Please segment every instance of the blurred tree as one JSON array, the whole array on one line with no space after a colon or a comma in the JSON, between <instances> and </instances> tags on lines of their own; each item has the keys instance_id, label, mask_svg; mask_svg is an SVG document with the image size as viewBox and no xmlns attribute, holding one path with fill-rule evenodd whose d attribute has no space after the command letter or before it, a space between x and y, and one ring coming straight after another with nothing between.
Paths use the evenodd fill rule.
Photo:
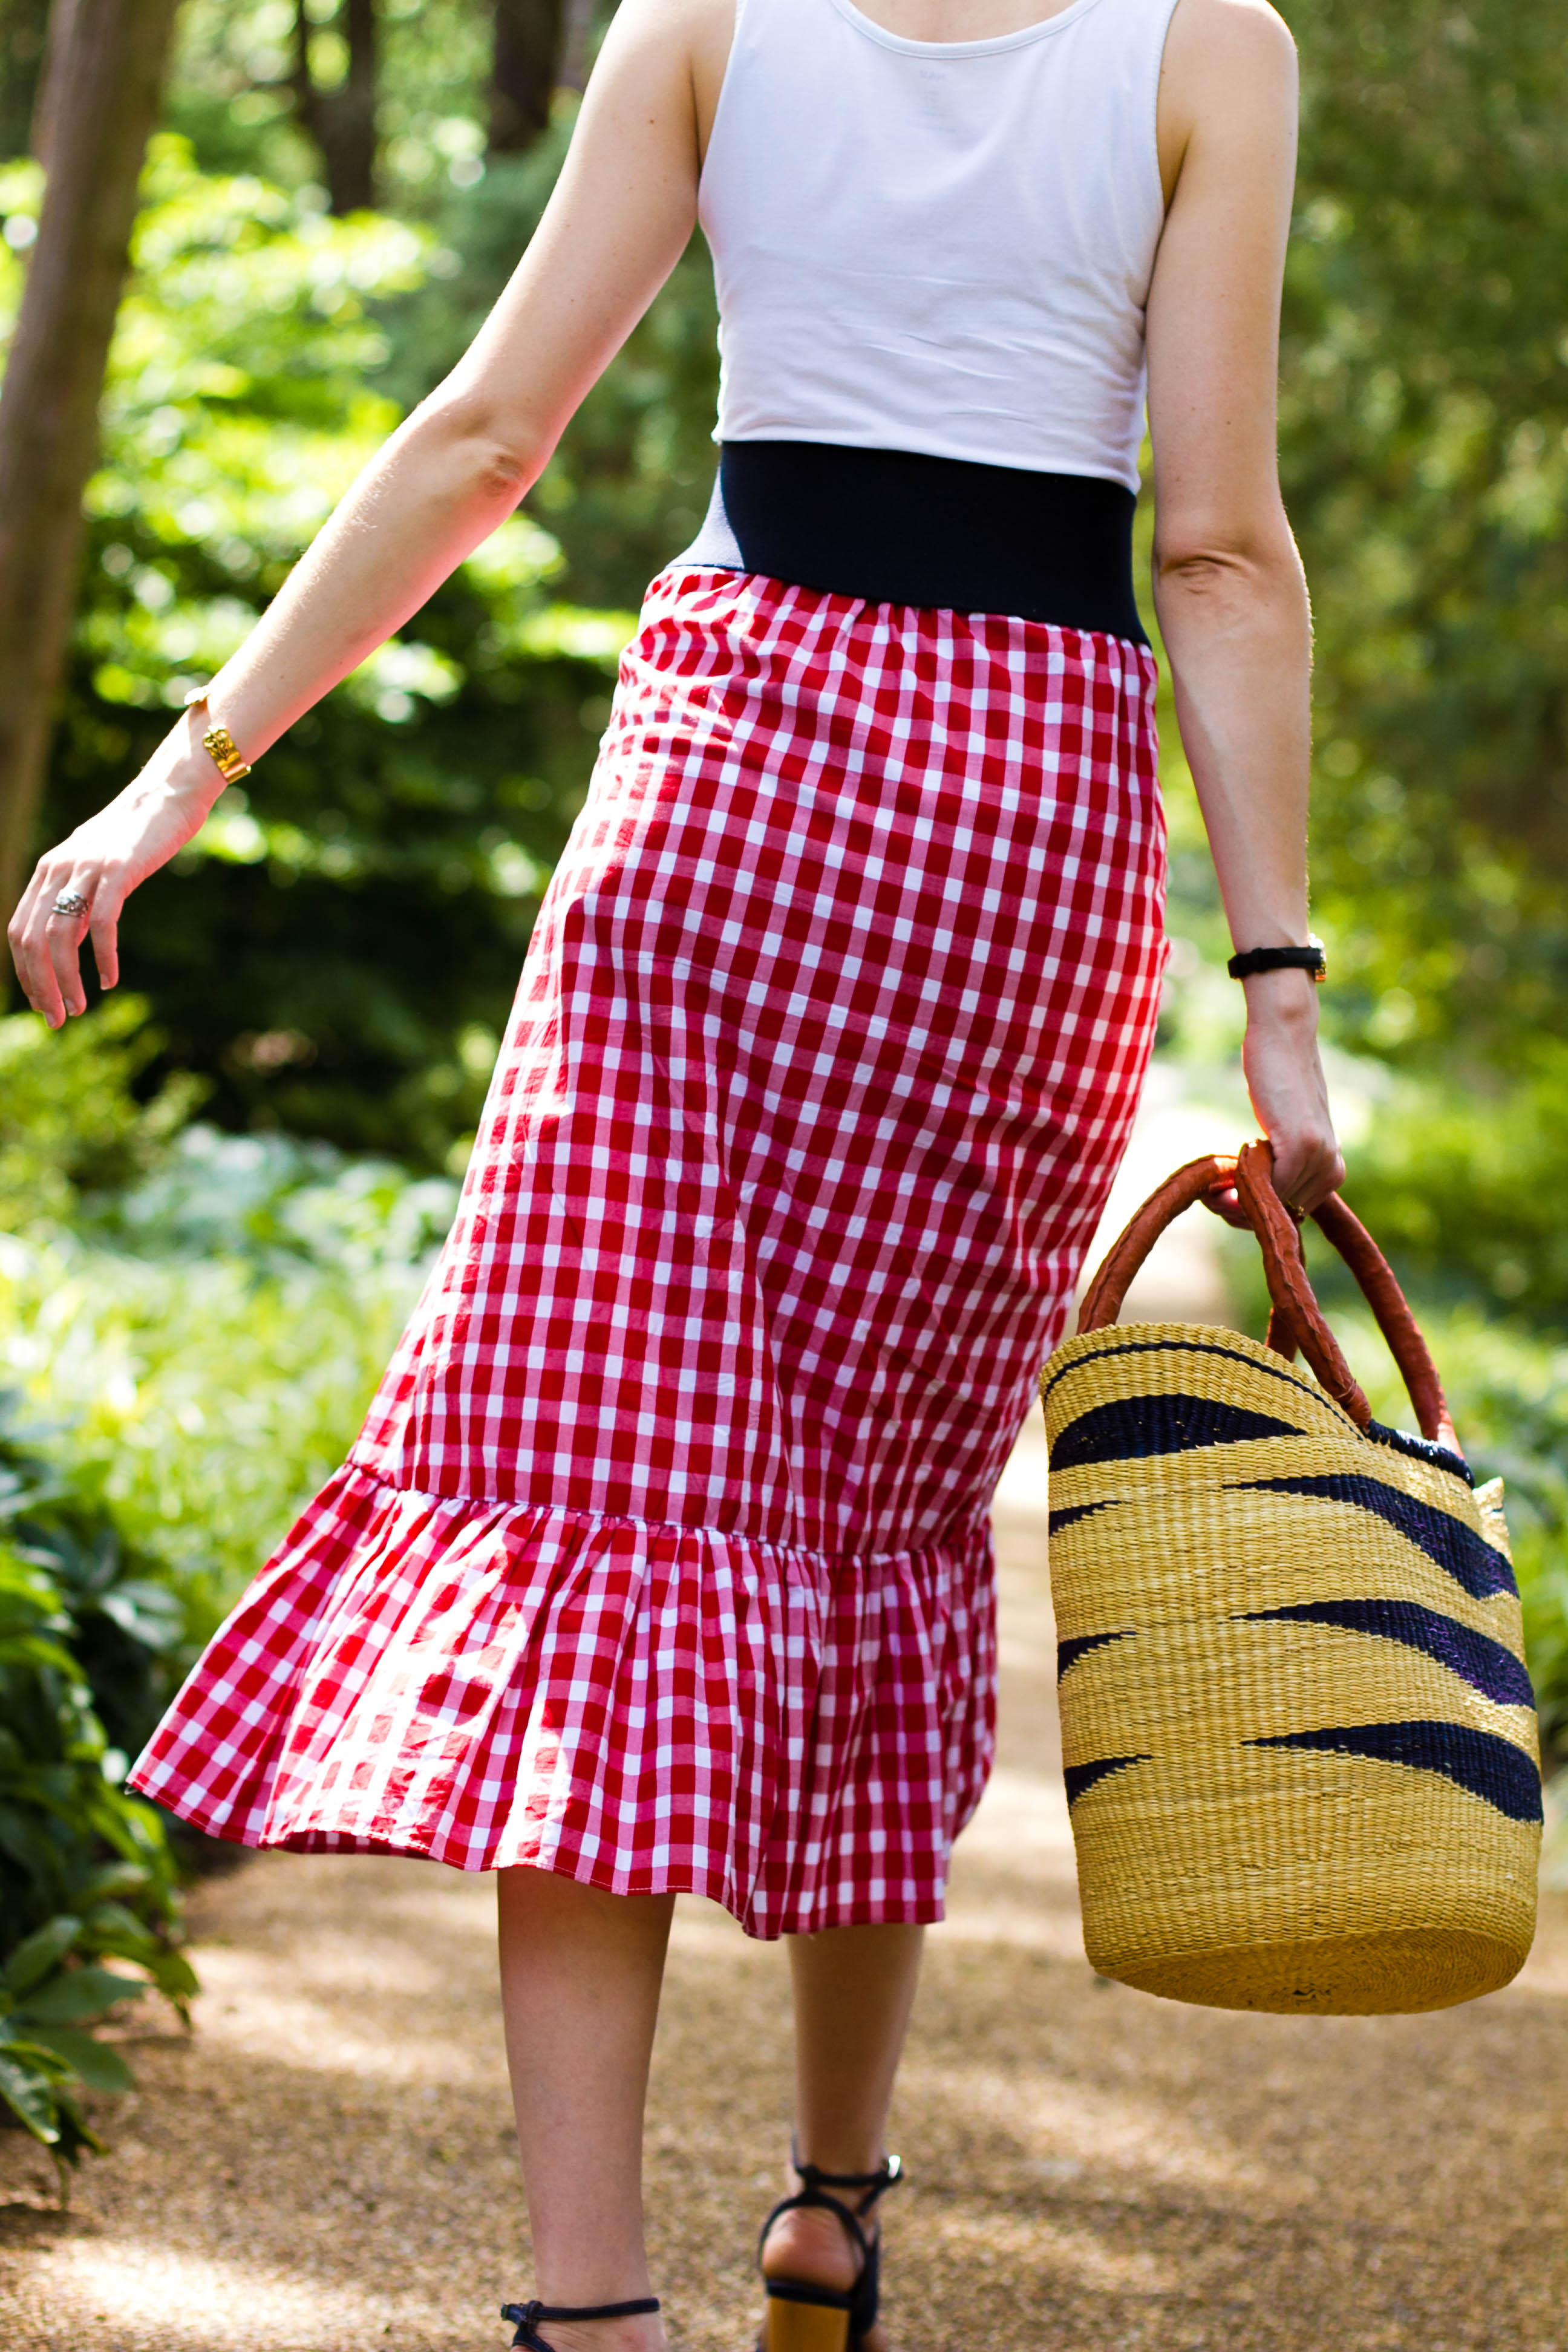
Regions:
<instances>
[{"instance_id":1,"label":"blurred tree","mask_svg":"<svg viewBox=\"0 0 1568 2352\"><path fill-rule=\"evenodd\" d=\"M9 160L29 152L36 95L43 63L48 13L48 0L0 0L0 160Z\"/></svg>"},{"instance_id":2,"label":"blurred tree","mask_svg":"<svg viewBox=\"0 0 1568 2352\"><path fill-rule=\"evenodd\" d=\"M524 152L547 129L561 65L564 25L563 0L493 0L493 57L488 144L492 154Z\"/></svg>"},{"instance_id":3,"label":"blurred tree","mask_svg":"<svg viewBox=\"0 0 1568 2352\"><path fill-rule=\"evenodd\" d=\"M1563 257L1568 247L1568 50L1558 7L1539 0L1285 0L1302 44L1303 163L1287 290L1281 439L1285 487L1314 592L1318 633L1315 901L1332 947L1335 986L1324 1007L1348 1043L1405 1061L1461 1053L1472 1073L1509 1059L1514 1039L1560 1021L1568 956L1562 893L1568 876L1568 339L1563 327Z\"/></svg>"},{"instance_id":4,"label":"blurred tree","mask_svg":"<svg viewBox=\"0 0 1568 2352\"><path fill-rule=\"evenodd\" d=\"M53 708L67 645L82 540L81 496L97 451L99 395L128 257L142 163L156 110L175 0L56 0L38 115L40 152L47 175L42 212L0 397L0 914L8 919L24 878L43 780Z\"/></svg>"},{"instance_id":5,"label":"blurred tree","mask_svg":"<svg viewBox=\"0 0 1568 2352\"><path fill-rule=\"evenodd\" d=\"M376 202L378 40L376 0L328 0L324 11L311 0L296 0L294 84L300 120L321 149L331 210L338 215L372 208Z\"/></svg>"}]
</instances>

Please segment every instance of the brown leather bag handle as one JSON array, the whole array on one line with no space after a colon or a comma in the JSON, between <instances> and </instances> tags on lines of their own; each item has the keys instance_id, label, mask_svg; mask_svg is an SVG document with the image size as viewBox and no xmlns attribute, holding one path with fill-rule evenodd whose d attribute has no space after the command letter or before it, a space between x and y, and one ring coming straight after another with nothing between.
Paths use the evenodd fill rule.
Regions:
<instances>
[{"instance_id":1,"label":"brown leather bag handle","mask_svg":"<svg viewBox=\"0 0 1568 2352\"><path fill-rule=\"evenodd\" d=\"M1364 1429L1372 1420L1370 1406L1325 1320L1308 1277L1296 1222L1273 1188L1271 1148L1261 1141L1245 1146L1238 1155L1207 1155L1179 1169L1144 1202L1109 1252L1085 1296L1079 1320L1079 1331L1100 1330L1116 1320L1127 1290L1160 1234L1182 1213L1207 1196L1236 1188L1242 1212L1259 1243L1271 1304L1268 1345L1289 1357L1299 1346L1324 1390ZM1457 1453L1460 1451L1436 1367L1395 1277L1366 1230L1336 1195L1311 1213L1357 1278L1402 1374L1424 1436Z\"/></svg>"}]
</instances>

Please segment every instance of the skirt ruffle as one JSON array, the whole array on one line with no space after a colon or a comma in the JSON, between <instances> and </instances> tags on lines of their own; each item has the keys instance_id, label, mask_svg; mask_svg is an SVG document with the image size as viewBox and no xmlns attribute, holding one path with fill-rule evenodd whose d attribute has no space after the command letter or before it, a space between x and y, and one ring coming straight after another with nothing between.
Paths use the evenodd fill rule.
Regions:
<instances>
[{"instance_id":1,"label":"skirt ruffle","mask_svg":"<svg viewBox=\"0 0 1568 2352\"><path fill-rule=\"evenodd\" d=\"M684 1890L715 1898L759 1937L885 1919L941 1917L948 1849L982 1793L992 1751L994 1693L992 1560L988 1529L900 1556L837 1559L712 1530L430 1496L395 1487L351 1462L326 1488L218 1635L137 1768L136 1785L210 1834L258 1847L414 1853L472 1870L534 1864L623 1895Z\"/></svg>"}]
</instances>

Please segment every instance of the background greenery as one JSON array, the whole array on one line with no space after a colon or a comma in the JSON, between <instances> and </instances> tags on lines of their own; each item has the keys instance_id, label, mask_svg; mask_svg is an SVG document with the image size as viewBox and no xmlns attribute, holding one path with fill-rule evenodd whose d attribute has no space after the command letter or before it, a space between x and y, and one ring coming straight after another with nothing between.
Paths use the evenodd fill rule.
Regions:
<instances>
[{"instance_id":1,"label":"background greenery","mask_svg":"<svg viewBox=\"0 0 1568 2352\"><path fill-rule=\"evenodd\" d=\"M584 793L621 647L646 579L693 533L710 488L715 367L711 280L699 243L577 419L525 508L388 646L279 745L127 915L123 961L137 992L51 1040L25 1017L0 1025L0 2096L66 2158L89 2143L85 2095L116 2086L115 2024L148 1986L184 2000L175 1855L159 1816L120 1793L120 1775L196 1645L347 1442L450 1208L540 895ZM1551 0L1286 0L1304 59L1303 154L1283 347L1282 468L1318 610L1315 908L1333 973L1322 1007L1360 1125L1348 1192L1415 1295L1479 1469L1506 1475L1545 1727L1568 1748L1568 1051L1561 1012L1568 964L1568 55ZM52 838L132 774L183 697L239 639L370 449L460 352L531 234L560 163L574 101L524 155L486 152L489 17L479 0L382 0L380 211L335 219L289 81L293 0L188 0L110 373L90 543L44 824ZM1233 1070L1239 1007L1202 834L1167 711L1175 957L1161 1047L1202 1087ZM14 309L40 193L17 92L37 0L0 1L0 328ZM1330 1270L1324 1283L1379 1411L1399 1417L1378 1346ZM342 67L335 0L307 0L313 76L326 88Z\"/></svg>"}]
</instances>

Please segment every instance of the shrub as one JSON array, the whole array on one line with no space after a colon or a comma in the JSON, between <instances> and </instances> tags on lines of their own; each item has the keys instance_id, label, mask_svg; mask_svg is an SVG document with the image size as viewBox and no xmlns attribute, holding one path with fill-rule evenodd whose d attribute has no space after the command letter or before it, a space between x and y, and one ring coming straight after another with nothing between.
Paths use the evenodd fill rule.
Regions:
<instances>
[{"instance_id":1,"label":"shrub","mask_svg":"<svg viewBox=\"0 0 1568 2352\"><path fill-rule=\"evenodd\" d=\"M126 1751L111 1745L104 1716L128 1742L143 1737L167 1692L180 1613L94 1505L72 1494L20 1432L15 1396L0 1397L0 2104L53 2153L62 2170L99 2143L82 2109L82 2095L122 2092L134 2084L124 2058L92 2031L154 1986L184 2011L196 1981L181 1952L176 1872L163 1822L154 1809L121 1790ZM133 1976L100 1965L108 1958L132 1964Z\"/></svg>"},{"instance_id":2,"label":"shrub","mask_svg":"<svg viewBox=\"0 0 1568 2352\"><path fill-rule=\"evenodd\" d=\"M135 1000L119 1000L53 1036L30 1014L0 1024L0 1375L12 1383L0 1403L0 2102L68 2167L96 2141L82 2098L131 2086L124 2057L98 2032L153 1985L184 2007L196 1984L179 1944L178 1861L163 1816L121 1790L124 1774L196 1652L303 1500L341 1459L416 1290L422 1263L451 1216L456 1185L276 1136L238 1138L184 1124L196 1090L177 1076L147 1106L132 1091L154 1045Z\"/></svg>"},{"instance_id":3,"label":"shrub","mask_svg":"<svg viewBox=\"0 0 1568 2352\"><path fill-rule=\"evenodd\" d=\"M1453 1077L1410 1081L1393 1089L1351 1158L1347 1193L1405 1276L1428 1294L1467 1295L1546 1328L1568 1325L1568 1229L1561 1207L1568 1160L1568 1042L1539 1036L1520 1046L1506 1076L1482 1072L1468 1085Z\"/></svg>"},{"instance_id":4,"label":"shrub","mask_svg":"<svg viewBox=\"0 0 1568 2352\"><path fill-rule=\"evenodd\" d=\"M89 1020L75 1021L55 1034L31 1013L0 1021L0 1232L55 1224L77 1212L87 1195L131 1182L154 1167L170 1138L187 1120L204 1091L199 1081L186 1076L172 1078L146 1104L135 1098L134 1084L159 1050L160 1038L147 1024L147 1007L135 997L112 997Z\"/></svg>"}]
</instances>

